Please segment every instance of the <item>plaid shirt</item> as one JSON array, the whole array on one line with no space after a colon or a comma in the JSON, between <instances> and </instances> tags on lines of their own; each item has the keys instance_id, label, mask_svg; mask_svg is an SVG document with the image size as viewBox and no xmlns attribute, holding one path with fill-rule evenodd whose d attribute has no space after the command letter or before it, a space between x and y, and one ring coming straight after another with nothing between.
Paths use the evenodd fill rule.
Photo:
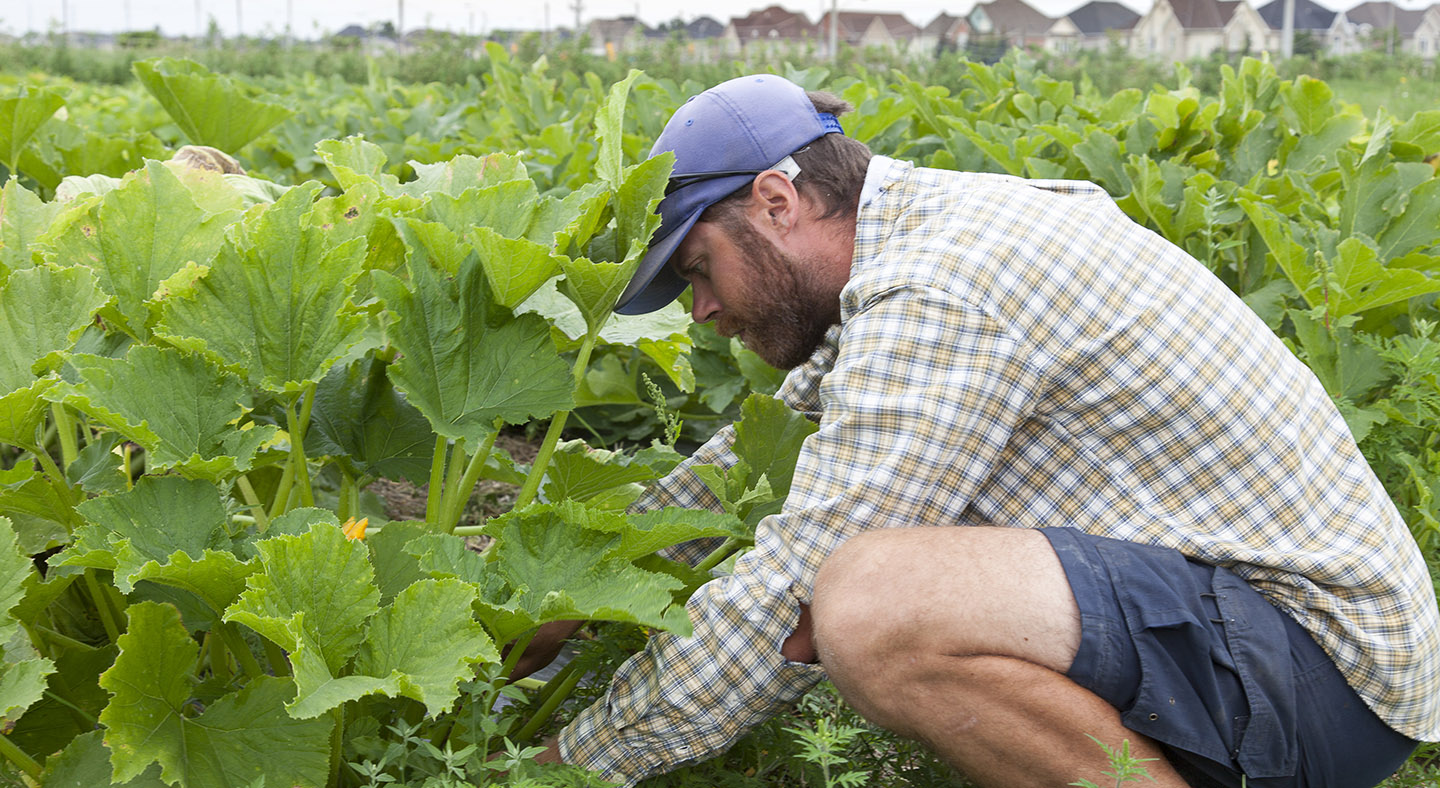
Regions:
<instances>
[{"instance_id":1,"label":"plaid shirt","mask_svg":"<svg viewBox=\"0 0 1440 788\"><path fill-rule=\"evenodd\" d=\"M564 758L629 782L722 752L753 726L806 692L823 674L819 667L786 662L779 652L827 554L864 528L983 523L1017 527L1071 526L1110 537L1171 547L1196 560L1229 567L1304 626L1323 646L1364 700L1391 726L1414 739L1440 739L1440 617L1425 564L1401 517L1358 450L1344 422L1316 378L1235 295L1191 257L1131 221L1094 185L931 170L876 156L869 170L881 188L859 211L851 278L842 295L842 320L813 358L788 375L780 396L821 423L802 448L785 511L760 522L754 549L736 562L734 574L705 584L688 603L694 636L659 635L618 671L607 695L579 716L559 737ZM714 506L714 499L686 468L692 463L734 463L727 428L649 493L645 505Z\"/></svg>"}]
</instances>

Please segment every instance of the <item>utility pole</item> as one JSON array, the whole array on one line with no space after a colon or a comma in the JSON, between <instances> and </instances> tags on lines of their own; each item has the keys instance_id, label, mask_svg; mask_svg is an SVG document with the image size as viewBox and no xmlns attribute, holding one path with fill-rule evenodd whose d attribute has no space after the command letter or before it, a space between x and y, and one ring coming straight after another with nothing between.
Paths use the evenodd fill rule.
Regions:
<instances>
[{"instance_id":1,"label":"utility pole","mask_svg":"<svg viewBox=\"0 0 1440 788\"><path fill-rule=\"evenodd\" d=\"M829 58L832 63L836 60L838 53L838 11L837 4L838 0L831 0L831 20L829 35Z\"/></svg>"},{"instance_id":2,"label":"utility pole","mask_svg":"<svg viewBox=\"0 0 1440 788\"><path fill-rule=\"evenodd\" d=\"M581 15L583 7L583 0L572 0L570 7L574 12L575 19L574 28L574 34L577 44L581 35Z\"/></svg>"},{"instance_id":3,"label":"utility pole","mask_svg":"<svg viewBox=\"0 0 1440 788\"><path fill-rule=\"evenodd\" d=\"M1293 57L1294 25L1294 0L1284 0L1283 8L1282 25L1281 58L1287 60Z\"/></svg>"},{"instance_id":4,"label":"utility pole","mask_svg":"<svg viewBox=\"0 0 1440 788\"><path fill-rule=\"evenodd\" d=\"M404 45L404 0L398 0L398 8L396 32L396 40L397 50L403 53Z\"/></svg>"},{"instance_id":5,"label":"utility pole","mask_svg":"<svg viewBox=\"0 0 1440 788\"><path fill-rule=\"evenodd\" d=\"M236 38L239 39L243 37L242 0L236 0L236 15L237 25Z\"/></svg>"},{"instance_id":6,"label":"utility pole","mask_svg":"<svg viewBox=\"0 0 1440 788\"><path fill-rule=\"evenodd\" d=\"M1396 6L1393 0L1387 4L1389 21L1387 27L1386 37L1387 39L1387 55L1394 55L1394 49L1396 30L1395 14L1396 10Z\"/></svg>"},{"instance_id":7,"label":"utility pole","mask_svg":"<svg viewBox=\"0 0 1440 788\"><path fill-rule=\"evenodd\" d=\"M202 0L196 0L195 4L196 20L196 33L197 41L203 37L204 33L203 21Z\"/></svg>"},{"instance_id":8,"label":"utility pole","mask_svg":"<svg viewBox=\"0 0 1440 788\"><path fill-rule=\"evenodd\" d=\"M293 46L294 41L293 24L293 0L287 0L286 23L285 34L286 47Z\"/></svg>"}]
</instances>

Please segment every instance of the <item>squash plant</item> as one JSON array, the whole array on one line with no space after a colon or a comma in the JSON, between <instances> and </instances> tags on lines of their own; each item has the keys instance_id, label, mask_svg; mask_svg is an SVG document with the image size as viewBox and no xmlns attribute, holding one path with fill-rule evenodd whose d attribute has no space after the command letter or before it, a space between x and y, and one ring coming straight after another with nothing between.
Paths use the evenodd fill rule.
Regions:
<instances>
[{"instance_id":1,"label":"squash plant","mask_svg":"<svg viewBox=\"0 0 1440 788\"><path fill-rule=\"evenodd\" d=\"M0 641L1 754L31 782L49 785L337 786L406 778L405 767L383 767L390 747L434 749L452 778L514 780L484 767L505 738L531 736L579 678L574 671L549 689L524 727L491 713L508 673L538 626L561 619L605 620L683 632L690 626L682 603L707 574L653 555L663 547L708 536L724 545L709 566L748 541L750 527L736 514L675 510L625 514L640 485L673 467L680 457L663 444L628 456L558 441L597 345L636 342L675 375L687 343L681 310L624 322L609 311L647 246L670 167L668 157L624 167L618 133L633 75L613 88L597 114L597 180L562 197L540 196L520 157L502 153L413 166L419 177L406 183L386 173L383 152L359 137L323 143L317 152L342 190L328 196L314 181L283 188L151 160L124 177L71 179L66 202L45 203L11 179L0 194L0 438L8 468L0 472ZM382 476L429 483L425 520L365 525L362 490ZM465 502L481 477L520 483L515 510L480 527L457 528ZM526 469L494 446L501 427L549 422L538 458ZM735 494L772 501L785 457L757 456ZM793 431L794 413L757 404L753 434ZM483 531L493 542L478 553L463 536Z\"/></svg>"}]
</instances>

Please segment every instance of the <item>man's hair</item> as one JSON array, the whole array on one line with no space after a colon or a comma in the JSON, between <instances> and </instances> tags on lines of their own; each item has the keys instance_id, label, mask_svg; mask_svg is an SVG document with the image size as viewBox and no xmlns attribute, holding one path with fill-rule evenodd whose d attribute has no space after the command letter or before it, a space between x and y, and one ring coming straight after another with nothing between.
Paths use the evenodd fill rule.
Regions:
<instances>
[{"instance_id":1,"label":"man's hair","mask_svg":"<svg viewBox=\"0 0 1440 788\"><path fill-rule=\"evenodd\" d=\"M872 153L865 144L838 133L827 133L791 155L801 172L792 180L799 193L820 207L822 220L856 213L868 166ZM752 184L748 184L710 206L702 216L701 221L716 222L732 230L742 220L741 209L750 198ZM837 96L826 92L808 91L807 96L818 112L832 114L838 117L854 109L852 105Z\"/></svg>"}]
</instances>

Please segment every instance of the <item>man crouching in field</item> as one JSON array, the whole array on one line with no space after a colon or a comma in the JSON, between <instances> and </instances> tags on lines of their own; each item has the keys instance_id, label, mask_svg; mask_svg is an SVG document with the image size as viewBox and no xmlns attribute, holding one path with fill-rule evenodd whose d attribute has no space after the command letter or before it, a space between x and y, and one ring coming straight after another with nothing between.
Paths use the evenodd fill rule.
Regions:
<instances>
[{"instance_id":1,"label":"man crouching in field","mask_svg":"<svg viewBox=\"0 0 1440 788\"><path fill-rule=\"evenodd\" d=\"M693 314L790 372L779 396L821 425L804 444L784 512L761 521L753 550L689 601L694 636L660 635L619 670L607 695L572 722L549 754L628 782L714 755L828 675L848 702L874 722L925 742L979 786L1060 786L1080 778L1100 780L1105 754L1087 736L1115 746L1127 738L1159 786L1370 786L1389 775L1421 739L1440 739L1440 616L1421 554L1319 382L1240 300L1190 256L1127 219L1102 190L1089 184L931 170L877 155L842 134L835 117L849 107L770 75L736 78L689 100L669 122L651 154L673 151L677 160L655 242L616 309L625 314L656 310L692 288ZM645 506L711 506L716 502L688 469L692 463L734 463L729 428L648 493Z\"/></svg>"}]
</instances>

